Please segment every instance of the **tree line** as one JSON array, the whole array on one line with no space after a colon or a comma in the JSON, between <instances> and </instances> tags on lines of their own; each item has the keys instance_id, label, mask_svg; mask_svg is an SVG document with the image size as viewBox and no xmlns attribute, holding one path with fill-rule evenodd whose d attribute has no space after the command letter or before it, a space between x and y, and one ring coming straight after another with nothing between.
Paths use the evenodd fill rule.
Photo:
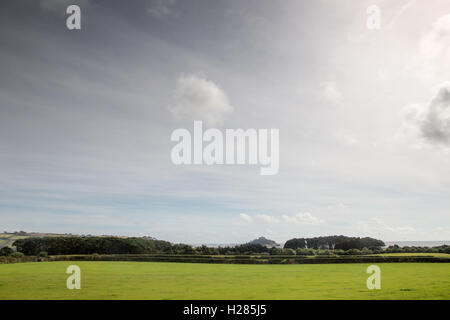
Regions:
<instances>
[{"instance_id":1,"label":"tree line","mask_svg":"<svg viewBox=\"0 0 450 320\"><path fill-rule=\"evenodd\" d=\"M45 252L51 255L76 254L135 254L152 253L169 252L173 247L170 242L145 238L129 238L107 237L77 237L33 237L16 240L13 244L19 252L29 255L37 255L41 252Z\"/></svg>"},{"instance_id":2,"label":"tree line","mask_svg":"<svg viewBox=\"0 0 450 320\"><path fill-rule=\"evenodd\" d=\"M324 249L337 250L347 250L354 249L361 250L364 248L374 249L379 248L385 244L382 241L369 238L353 238L341 236L335 236L325 237L292 239L287 242L283 249L279 248L269 248L260 244L255 244L249 243L233 246L229 246L214 248L205 246L195 247L185 244L173 244L169 242L146 237L140 238L133 237L129 238L109 237L74 236L70 237L65 236L63 237L33 237L16 240L13 244L16 248L18 252L22 252L26 255L38 255L44 252L50 255L87 254L170 254L232 255L254 254L287 255L304 254L306 252L312 255L324 253L322 252L301 251L297 252L296 249L310 249L319 250Z\"/></svg>"},{"instance_id":3,"label":"tree line","mask_svg":"<svg viewBox=\"0 0 450 320\"><path fill-rule=\"evenodd\" d=\"M158 254L181 255L250 255L254 254L267 255L302 255L306 256L323 255L353 255L386 252L448 252L448 246L430 249L426 248L405 247L405 249L394 246L383 250L384 243L380 240L369 238L359 238L340 236L335 236L291 239L286 242L283 248L269 248L260 244L254 244L248 243L234 246L216 247L201 246L195 247L185 244L173 244L169 242L146 237L138 238L101 237L83 236L65 237L33 237L16 240L13 244L18 252L28 255L40 256L51 255L94 254ZM11 248L1 248L0 255L8 255L12 253Z\"/></svg>"},{"instance_id":4,"label":"tree line","mask_svg":"<svg viewBox=\"0 0 450 320\"><path fill-rule=\"evenodd\" d=\"M185 244L173 244L167 241L152 239L154 238L129 238L107 237L33 237L16 240L13 244L16 248L18 252L22 252L26 255L39 255L44 252L50 255L89 254L188 254L222 255L229 254L240 254L269 252L268 248L264 246L256 244L244 244L232 247L225 247L213 248L205 246L195 247Z\"/></svg>"},{"instance_id":5,"label":"tree line","mask_svg":"<svg viewBox=\"0 0 450 320\"><path fill-rule=\"evenodd\" d=\"M288 240L284 245L284 248L297 249L313 249L318 250L318 249L341 250L347 251L345 250L355 249L362 250L363 248L367 248L373 250L385 246L383 241L368 237L361 238L359 237L349 237L340 235L338 236L326 236L310 238L296 238Z\"/></svg>"}]
</instances>

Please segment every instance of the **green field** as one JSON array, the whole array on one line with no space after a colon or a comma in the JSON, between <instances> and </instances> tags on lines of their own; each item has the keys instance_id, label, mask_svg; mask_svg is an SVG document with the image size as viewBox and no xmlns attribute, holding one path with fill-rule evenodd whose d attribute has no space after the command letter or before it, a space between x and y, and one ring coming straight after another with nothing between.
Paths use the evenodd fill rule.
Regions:
<instances>
[{"instance_id":1,"label":"green field","mask_svg":"<svg viewBox=\"0 0 450 320\"><path fill-rule=\"evenodd\" d=\"M276 265L244 265L136 262L65 262L54 262L22 263L0 265L0 299L229 299L450 299L450 263L392 263L378 264L381 269L381 290L368 290L366 286L366 272L367 264ZM66 280L68 276L65 271L70 264L77 264L81 269L81 290L70 290L66 288Z\"/></svg>"}]
</instances>

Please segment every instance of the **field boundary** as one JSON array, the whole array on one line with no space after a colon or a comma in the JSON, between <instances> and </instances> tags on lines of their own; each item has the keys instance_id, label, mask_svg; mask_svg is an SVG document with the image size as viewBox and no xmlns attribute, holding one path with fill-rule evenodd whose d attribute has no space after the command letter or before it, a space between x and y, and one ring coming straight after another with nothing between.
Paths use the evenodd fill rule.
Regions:
<instances>
[{"instance_id":1,"label":"field boundary","mask_svg":"<svg viewBox=\"0 0 450 320\"><path fill-rule=\"evenodd\" d=\"M12 257L0 257L0 264L28 262L59 261L124 261L147 262L167 262L190 263L244 264L314 264L349 263L409 263L413 262L424 263L450 263L450 258L430 256L380 256L314 256L316 257L282 255L278 256L256 255L228 256L200 255L168 255L130 254L98 255L61 255L44 257L28 256L18 258Z\"/></svg>"}]
</instances>

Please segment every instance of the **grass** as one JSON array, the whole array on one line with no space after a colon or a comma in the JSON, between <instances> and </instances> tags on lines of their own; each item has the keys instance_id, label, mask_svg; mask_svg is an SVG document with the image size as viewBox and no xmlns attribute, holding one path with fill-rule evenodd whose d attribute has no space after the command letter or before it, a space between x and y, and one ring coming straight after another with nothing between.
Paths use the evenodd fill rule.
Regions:
<instances>
[{"instance_id":1,"label":"grass","mask_svg":"<svg viewBox=\"0 0 450 320\"><path fill-rule=\"evenodd\" d=\"M141 262L47 262L8 264L0 265L0 299L229 299L450 299L450 263L380 263L381 273L381 290L368 290L366 286L366 272L367 264L278 265L239 265ZM70 290L65 287L68 275L64 272L71 263L81 267L81 290Z\"/></svg>"}]
</instances>

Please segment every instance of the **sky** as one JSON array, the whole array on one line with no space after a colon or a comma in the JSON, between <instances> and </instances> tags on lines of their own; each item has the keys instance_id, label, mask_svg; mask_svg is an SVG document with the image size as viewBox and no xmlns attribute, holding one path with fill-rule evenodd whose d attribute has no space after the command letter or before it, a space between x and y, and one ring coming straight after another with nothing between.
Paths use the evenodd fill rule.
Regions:
<instances>
[{"instance_id":1,"label":"sky","mask_svg":"<svg viewBox=\"0 0 450 320\"><path fill-rule=\"evenodd\" d=\"M291 238L329 235L370 236L385 240L450 240L450 2L446 0L351 0L347 1L257 0L139 0L135 1L53 0L4 0L0 12L0 231L18 230L78 234L149 236L174 242L195 243L240 243L262 236L282 242ZM256 165L175 165L169 156L175 143L169 138L177 127L192 130L195 119L220 130L242 128L279 129L279 173L262 177ZM81 10L81 30L67 30L67 5L78 4ZM379 29L371 27L372 5L379 9Z\"/></svg>"}]
</instances>

